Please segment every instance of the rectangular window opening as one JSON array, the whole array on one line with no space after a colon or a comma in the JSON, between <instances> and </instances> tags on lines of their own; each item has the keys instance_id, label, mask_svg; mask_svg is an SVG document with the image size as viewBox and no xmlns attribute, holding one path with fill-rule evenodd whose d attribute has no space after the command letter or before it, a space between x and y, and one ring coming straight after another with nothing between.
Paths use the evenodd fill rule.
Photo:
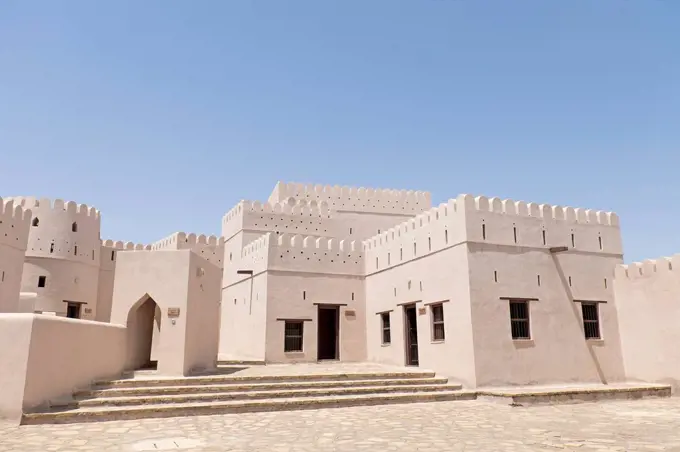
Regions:
<instances>
[{"instance_id":1,"label":"rectangular window opening","mask_svg":"<svg viewBox=\"0 0 680 452\"><path fill-rule=\"evenodd\" d=\"M538 275L537 276L537 281L539 288L541 285L541 278L540 274Z\"/></svg>"},{"instance_id":2,"label":"rectangular window opening","mask_svg":"<svg viewBox=\"0 0 680 452\"><path fill-rule=\"evenodd\" d=\"M486 225L484 224L482 224L482 237L485 241L486 237Z\"/></svg>"},{"instance_id":3,"label":"rectangular window opening","mask_svg":"<svg viewBox=\"0 0 680 452\"><path fill-rule=\"evenodd\" d=\"M582 303L582 311L583 321L584 327L585 339L601 339L599 322L598 303Z\"/></svg>"},{"instance_id":4,"label":"rectangular window opening","mask_svg":"<svg viewBox=\"0 0 680 452\"><path fill-rule=\"evenodd\" d=\"M571 235L571 239L572 247L575 247L575 236L573 232Z\"/></svg>"},{"instance_id":5,"label":"rectangular window opening","mask_svg":"<svg viewBox=\"0 0 680 452\"><path fill-rule=\"evenodd\" d=\"M39 276L38 281L38 287L42 288L46 287L46 276Z\"/></svg>"},{"instance_id":6,"label":"rectangular window opening","mask_svg":"<svg viewBox=\"0 0 680 452\"><path fill-rule=\"evenodd\" d=\"M387 256L388 260L387 258L388 264L388 266L391 265L391 255L389 252Z\"/></svg>"},{"instance_id":7,"label":"rectangular window opening","mask_svg":"<svg viewBox=\"0 0 680 452\"><path fill-rule=\"evenodd\" d=\"M514 239L514 243L517 243L517 228L515 227L513 227Z\"/></svg>"},{"instance_id":8,"label":"rectangular window opening","mask_svg":"<svg viewBox=\"0 0 680 452\"><path fill-rule=\"evenodd\" d=\"M546 239L546 231L544 230L542 230L542 235L543 245L546 245L547 244Z\"/></svg>"},{"instance_id":9,"label":"rectangular window opening","mask_svg":"<svg viewBox=\"0 0 680 452\"><path fill-rule=\"evenodd\" d=\"M300 321L285 321L284 330L284 352L303 352L303 326L304 322Z\"/></svg>"},{"instance_id":10,"label":"rectangular window opening","mask_svg":"<svg viewBox=\"0 0 680 452\"><path fill-rule=\"evenodd\" d=\"M115 251L111 251L111 261L114 261L115 257Z\"/></svg>"},{"instance_id":11,"label":"rectangular window opening","mask_svg":"<svg viewBox=\"0 0 680 452\"><path fill-rule=\"evenodd\" d=\"M387 345L391 343L390 317L390 313L386 312L381 314L381 320L382 342L383 345Z\"/></svg>"},{"instance_id":12,"label":"rectangular window opening","mask_svg":"<svg viewBox=\"0 0 680 452\"><path fill-rule=\"evenodd\" d=\"M448 244L448 230L445 230L445 244Z\"/></svg>"},{"instance_id":13,"label":"rectangular window opening","mask_svg":"<svg viewBox=\"0 0 680 452\"><path fill-rule=\"evenodd\" d=\"M509 301L510 312L511 328L512 339L530 339L529 308L528 301Z\"/></svg>"},{"instance_id":14,"label":"rectangular window opening","mask_svg":"<svg viewBox=\"0 0 680 452\"><path fill-rule=\"evenodd\" d=\"M306 291L303 291L303 300L307 299L306 298Z\"/></svg>"},{"instance_id":15,"label":"rectangular window opening","mask_svg":"<svg viewBox=\"0 0 680 452\"><path fill-rule=\"evenodd\" d=\"M604 278L604 286L606 289L608 285L607 278Z\"/></svg>"},{"instance_id":16,"label":"rectangular window opening","mask_svg":"<svg viewBox=\"0 0 680 452\"><path fill-rule=\"evenodd\" d=\"M494 281L497 282L498 282L498 278L497 271L494 271Z\"/></svg>"},{"instance_id":17,"label":"rectangular window opening","mask_svg":"<svg viewBox=\"0 0 680 452\"><path fill-rule=\"evenodd\" d=\"M599 243L599 249L601 250L603 249L602 238L601 236L598 237Z\"/></svg>"},{"instance_id":18,"label":"rectangular window opening","mask_svg":"<svg viewBox=\"0 0 680 452\"><path fill-rule=\"evenodd\" d=\"M443 304L436 304L431 306L432 332L432 337L433 341L444 341L445 337L444 320Z\"/></svg>"},{"instance_id":19,"label":"rectangular window opening","mask_svg":"<svg viewBox=\"0 0 680 452\"><path fill-rule=\"evenodd\" d=\"M415 242L413 245L413 254L415 258L417 255L417 246Z\"/></svg>"},{"instance_id":20,"label":"rectangular window opening","mask_svg":"<svg viewBox=\"0 0 680 452\"><path fill-rule=\"evenodd\" d=\"M431 237L428 237L428 246L430 252L432 250L432 246Z\"/></svg>"}]
</instances>

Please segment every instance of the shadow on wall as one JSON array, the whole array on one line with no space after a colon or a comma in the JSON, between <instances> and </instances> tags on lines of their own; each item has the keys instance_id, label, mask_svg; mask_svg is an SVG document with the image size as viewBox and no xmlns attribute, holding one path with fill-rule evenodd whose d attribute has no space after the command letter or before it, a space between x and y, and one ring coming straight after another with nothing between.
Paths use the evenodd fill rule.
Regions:
<instances>
[{"instance_id":1,"label":"shadow on wall","mask_svg":"<svg viewBox=\"0 0 680 452\"><path fill-rule=\"evenodd\" d=\"M154 346L158 346L158 340L160 340L161 311L159 306L154 299L145 293L131 308L128 314L126 326L127 326L127 349L126 370L154 369L157 368L157 361L152 360Z\"/></svg>"}]
</instances>

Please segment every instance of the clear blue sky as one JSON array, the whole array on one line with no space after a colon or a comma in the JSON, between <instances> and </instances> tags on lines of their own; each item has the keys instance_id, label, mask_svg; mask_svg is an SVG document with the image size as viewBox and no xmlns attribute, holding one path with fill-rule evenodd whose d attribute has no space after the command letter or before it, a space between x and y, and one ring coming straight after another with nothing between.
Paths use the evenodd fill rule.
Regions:
<instances>
[{"instance_id":1,"label":"clear blue sky","mask_svg":"<svg viewBox=\"0 0 680 452\"><path fill-rule=\"evenodd\" d=\"M94 205L103 213L102 237L148 243L176 231L219 233L221 216L240 199L266 199L277 180L429 190L437 203L463 192L616 211L622 216L626 261L680 252L680 2L673 0L409 0L375 0L57 1L3 0L0 4L0 194L58 197Z\"/></svg>"}]
</instances>

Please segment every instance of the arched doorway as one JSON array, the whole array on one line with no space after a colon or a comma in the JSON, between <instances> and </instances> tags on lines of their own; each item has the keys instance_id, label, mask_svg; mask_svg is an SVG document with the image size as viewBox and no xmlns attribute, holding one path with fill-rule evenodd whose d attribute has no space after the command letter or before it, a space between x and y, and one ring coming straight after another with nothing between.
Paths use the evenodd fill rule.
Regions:
<instances>
[{"instance_id":1,"label":"arched doorway","mask_svg":"<svg viewBox=\"0 0 680 452\"><path fill-rule=\"evenodd\" d=\"M158 345L160 340L161 312L160 308L153 298L147 294L134 304L128 313L127 326L128 335L127 352L127 366L128 370L157 369L157 361L155 356L154 350Z\"/></svg>"}]
</instances>

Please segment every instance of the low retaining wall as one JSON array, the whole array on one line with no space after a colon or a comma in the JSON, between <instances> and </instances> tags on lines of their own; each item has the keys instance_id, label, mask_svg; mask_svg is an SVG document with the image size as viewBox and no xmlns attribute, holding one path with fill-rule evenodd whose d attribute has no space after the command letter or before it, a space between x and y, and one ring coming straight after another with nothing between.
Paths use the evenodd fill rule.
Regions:
<instances>
[{"instance_id":1,"label":"low retaining wall","mask_svg":"<svg viewBox=\"0 0 680 452\"><path fill-rule=\"evenodd\" d=\"M122 326L90 321L35 314L0 314L0 382L0 418L19 420L22 413L38 408L57 398L70 396L74 389L87 386L94 380L119 376L124 369L126 348L126 329Z\"/></svg>"}]
</instances>

